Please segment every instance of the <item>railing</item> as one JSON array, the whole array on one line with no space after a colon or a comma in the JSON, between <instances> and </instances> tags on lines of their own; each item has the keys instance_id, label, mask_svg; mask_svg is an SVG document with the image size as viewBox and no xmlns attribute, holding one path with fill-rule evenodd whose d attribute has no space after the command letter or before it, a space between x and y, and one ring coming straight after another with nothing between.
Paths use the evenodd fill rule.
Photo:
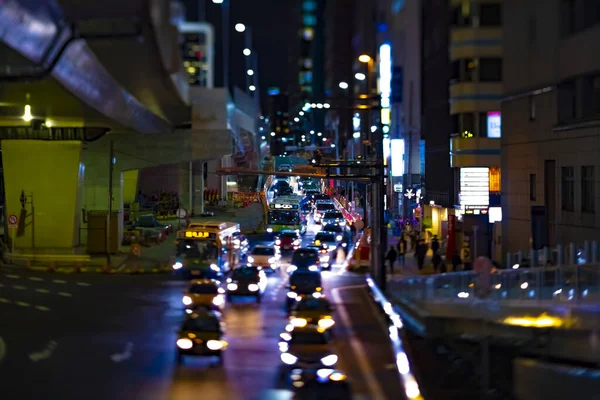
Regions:
<instances>
[{"instance_id":1,"label":"railing","mask_svg":"<svg viewBox=\"0 0 600 400\"><path fill-rule=\"evenodd\" d=\"M531 249L527 251L521 251L513 253L507 253L505 260L507 269L511 268L516 264L520 264L525 260L531 267L538 267L582 264L589 263L596 263L600 262L600 247L597 241L591 241L587 240L580 244L571 243L567 245L559 245L552 247L545 247L539 250Z\"/></svg>"},{"instance_id":2,"label":"railing","mask_svg":"<svg viewBox=\"0 0 600 400\"><path fill-rule=\"evenodd\" d=\"M389 294L394 298L412 302L445 301L451 300L468 301L481 297L500 302L510 300L516 300L525 302L536 301L550 302L565 305L600 304L600 264L584 264L580 265L540 268L524 268L509 270L496 270L487 276L470 271L441 274L433 276L411 277L392 280L389 284Z\"/></svg>"}]
</instances>

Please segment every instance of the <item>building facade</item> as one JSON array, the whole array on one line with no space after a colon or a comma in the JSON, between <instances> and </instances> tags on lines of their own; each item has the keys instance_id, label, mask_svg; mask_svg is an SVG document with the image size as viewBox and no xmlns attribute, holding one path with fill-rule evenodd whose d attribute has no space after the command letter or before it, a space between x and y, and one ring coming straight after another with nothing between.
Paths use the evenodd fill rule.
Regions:
<instances>
[{"instance_id":1,"label":"building facade","mask_svg":"<svg viewBox=\"0 0 600 400\"><path fill-rule=\"evenodd\" d=\"M515 251L571 243L581 244L584 240L598 240L600 235L599 192L595 189L599 186L600 150L600 54L594 50L600 41L600 2L584 0L563 1L555 0L533 0L526 2L515 0L505 0L504 19L504 82L506 96L502 105L503 126L502 131L502 185L503 237L504 251Z\"/></svg>"}]
</instances>

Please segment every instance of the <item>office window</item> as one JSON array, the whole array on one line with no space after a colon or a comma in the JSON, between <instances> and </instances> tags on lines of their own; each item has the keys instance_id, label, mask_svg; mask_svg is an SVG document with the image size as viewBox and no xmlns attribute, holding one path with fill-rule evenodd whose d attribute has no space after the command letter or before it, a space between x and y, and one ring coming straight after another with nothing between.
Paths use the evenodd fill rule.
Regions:
<instances>
[{"instance_id":1,"label":"office window","mask_svg":"<svg viewBox=\"0 0 600 400\"><path fill-rule=\"evenodd\" d=\"M596 75L590 79L591 83L592 95L592 107L594 115L600 115L600 75Z\"/></svg>"},{"instance_id":2,"label":"office window","mask_svg":"<svg viewBox=\"0 0 600 400\"><path fill-rule=\"evenodd\" d=\"M561 167L561 199L562 209L566 211L574 211L574 182L574 167Z\"/></svg>"},{"instance_id":3,"label":"office window","mask_svg":"<svg viewBox=\"0 0 600 400\"><path fill-rule=\"evenodd\" d=\"M582 211L587 212L595 212L595 175L594 166L581 166L581 207Z\"/></svg>"},{"instance_id":4,"label":"office window","mask_svg":"<svg viewBox=\"0 0 600 400\"><path fill-rule=\"evenodd\" d=\"M474 81L476 80L478 60L474 59L468 59L463 61L464 63L465 69L464 71L465 75L463 80L466 81Z\"/></svg>"},{"instance_id":5,"label":"office window","mask_svg":"<svg viewBox=\"0 0 600 400\"><path fill-rule=\"evenodd\" d=\"M317 19L315 15L309 14L305 14L303 18L304 25L307 26L315 26L317 21Z\"/></svg>"},{"instance_id":6,"label":"office window","mask_svg":"<svg viewBox=\"0 0 600 400\"><path fill-rule=\"evenodd\" d=\"M500 4L480 4L479 19L479 26L502 26L502 8Z\"/></svg>"},{"instance_id":7,"label":"office window","mask_svg":"<svg viewBox=\"0 0 600 400\"><path fill-rule=\"evenodd\" d=\"M463 136L465 132L471 133L470 137L474 136L476 131L475 126L475 118L473 113L465 113L461 115L462 117L462 128Z\"/></svg>"},{"instance_id":8,"label":"office window","mask_svg":"<svg viewBox=\"0 0 600 400\"><path fill-rule=\"evenodd\" d=\"M561 32L563 36L570 35L576 31L576 0L562 0L560 16L561 16Z\"/></svg>"},{"instance_id":9,"label":"office window","mask_svg":"<svg viewBox=\"0 0 600 400\"><path fill-rule=\"evenodd\" d=\"M535 16L530 16L529 21L528 28L528 32L529 42L532 43L536 41L537 35L537 21Z\"/></svg>"},{"instance_id":10,"label":"office window","mask_svg":"<svg viewBox=\"0 0 600 400\"><path fill-rule=\"evenodd\" d=\"M580 9L583 10L582 22L583 24L582 29L586 29L596 25L600 23L600 2L597 0L583 0L583 4Z\"/></svg>"},{"instance_id":11,"label":"office window","mask_svg":"<svg viewBox=\"0 0 600 400\"><path fill-rule=\"evenodd\" d=\"M486 113L478 113L478 136L481 137L488 137L488 114Z\"/></svg>"},{"instance_id":12,"label":"office window","mask_svg":"<svg viewBox=\"0 0 600 400\"><path fill-rule=\"evenodd\" d=\"M535 96L530 96L529 101L529 119L530 121L534 121L536 118L536 101Z\"/></svg>"},{"instance_id":13,"label":"office window","mask_svg":"<svg viewBox=\"0 0 600 400\"><path fill-rule=\"evenodd\" d=\"M451 116L452 122L452 134L455 135L460 133L460 114L455 114Z\"/></svg>"},{"instance_id":14,"label":"office window","mask_svg":"<svg viewBox=\"0 0 600 400\"><path fill-rule=\"evenodd\" d=\"M305 0L303 4L303 7L304 11L315 11L317 7L316 1L312 0Z\"/></svg>"},{"instance_id":15,"label":"office window","mask_svg":"<svg viewBox=\"0 0 600 400\"><path fill-rule=\"evenodd\" d=\"M571 122L576 118L577 114L576 87L574 79L572 80L563 82L558 85L558 99L557 104L558 108L557 112L558 116L558 122L561 123Z\"/></svg>"},{"instance_id":16,"label":"office window","mask_svg":"<svg viewBox=\"0 0 600 400\"><path fill-rule=\"evenodd\" d=\"M529 179L529 183L530 201L536 201L537 197L537 179L536 174L530 174Z\"/></svg>"},{"instance_id":17,"label":"office window","mask_svg":"<svg viewBox=\"0 0 600 400\"><path fill-rule=\"evenodd\" d=\"M502 81L502 58L483 58L479 60L479 80L482 82L498 82Z\"/></svg>"}]
</instances>

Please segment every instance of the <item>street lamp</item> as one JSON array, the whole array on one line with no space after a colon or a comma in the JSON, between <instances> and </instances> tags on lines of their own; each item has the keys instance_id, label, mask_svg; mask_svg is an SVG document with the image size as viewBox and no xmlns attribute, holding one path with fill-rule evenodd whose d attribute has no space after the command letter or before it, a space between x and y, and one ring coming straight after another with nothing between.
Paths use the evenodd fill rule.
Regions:
<instances>
[{"instance_id":1,"label":"street lamp","mask_svg":"<svg viewBox=\"0 0 600 400\"><path fill-rule=\"evenodd\" d=\"M211 1L215 4L222 4L223 2L223 0L213 0Z\"/></svg>"},{"instance_id":2,"label":"street lamp","mask_svg":"<svg viewBox=\"0 0 600 400\"><path fill-rule=\"evenodd\" d=\"M275 132L271 132L270 134L272 137L276 136L276 133Z\"/></svg>"},{"instance_id":3,"label":"street lamp","mask_svg":"<svg viewBox=\"0 0 600 400\"><path fill-rule=\"evenodd\" d=\"M295 117L294 120L294 122L298 122L301 120L297 117Z\"/></svg>"},{"instance_id":4,"label":"street lamp","mask_svg":"<svg viewBox=\"0 0 600 400\"><path fill-rule=\"evenodd\" d=\"M249 88L250 91L254 92L256 89L257 88L253 85L250 85Z\"/></svg>"},{"instance_id":5,"label":"street lamp","mask_svg":"<svg viewBox=\"0 0 600 400\"><path fill-rule=\"evenodd\" d=\"M305 113L302 111L300 111L299 114L301 116L303 116Z\"/></svg>"},{"instance_id":6,"label":"street lamp","mask_svg":"<svg viewBox=\"0 0 600 400\"><path fill-rule=\"evenodd\" d=\"M356 73L355 76L356 79L360 81L364 81L366 79L366 75L363 73Z\"/></svg>"},{"instance_id":7,"label":"street lamp","mask_svg":"<svg viewBox=\"0 0 600 400\"><path fill-rule=\"evenodd\" d=\"M246 26L245 25L241 23L237 23L235 26L235 30L240 33L245 31L246 30Z\"/></svg>"},{"instance_id":8,"label":"street lamp","mask_svg":"<svg viewBox=\"0 0 600 400\"><path fill-rule=\"evenodd\" d=\"M340 82L339 85L340 88L344 90L345 90L349 88L349 84L346 82Z\"/></svg>"},{"instance_id":9,"label":"street lamp","mask_svg":"<svg viewBox=\"0 0 600 400\"><path fill-rule=\"evenodd\" d=\"M254 71L252 69L248 69L247 72L248 75L250 76L254 75Z\"/></svg>"},{"instance_id":10,"label":"street lamp","mask_svg":"<svg viewBox=\"0 0 600 400\"><path fill-rule=\"evenodd\" d=\"M251 50L249 48L245 48L243 51L243 54L246 56L250 56L251 54Z\"/></svg>"},{"instance_id":11,"label":"street lamp","mask_svg":"<svg viewBox=\"0 0 600 400\"><path fill-rule=\"evenodd\" d=\"M373 60L372 59L369 55L365 54L363 54L359 56L358 59L361 63L369 63Z\"/></svg>"}]
</instances>

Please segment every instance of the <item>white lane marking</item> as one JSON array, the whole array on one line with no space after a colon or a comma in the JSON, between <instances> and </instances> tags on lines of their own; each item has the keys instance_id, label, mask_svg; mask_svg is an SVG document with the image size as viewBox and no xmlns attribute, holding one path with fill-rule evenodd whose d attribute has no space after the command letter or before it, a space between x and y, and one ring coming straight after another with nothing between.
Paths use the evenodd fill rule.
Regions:
<instances>
[{"instance_id":1,"label":"white lane marking","mask_svg":"<svg viewBox=\"0 0 600 400\"><path fill-rule=\"evenodd\" d=\"M11 301L5 298L0 297L0 303L11 303Z\"/></svg>"},{"instance_id":2,"label":"white lane marking","mask_svg":"<svg viewBox=\"0 0 600 400\"><path fill-rule=\"evenodd\" d=\"M123 353L116 353L110 356L111 360L116 363L120 363L120 362L128 360L132 356L133 348L134 346L132 342L127 342L124 349Z\"/></svg>"},{"instance_id":3,"label":"white lane marking","mask_svg":"<svg viewBox=\"0 0 600 400\"><path fill-rule=\"evenodd\" d=\"M40 288L36 288L35 291L39 293L48 293L51 292L47 289Z\"/></svg>"},{"instance_id":4,"label":"white lane marking","mask_svg":"<svg viewBox=\"0 0 600 400\"><path fill-rule=\"evenodd\" d=\"M67 297L72 297L72 294L71 293L63 292L58 292L59 297L60 296Z\"/></svg>"},{"instance_id":5,"label":"white lane marking","mask_svg":"<svg viewBox=\"0 0 600 400\"><path fill-rule=\"evenodd\" d=\"M42 281L45 279L38 277L29 277L29 280L34 281Z\"/></svg>"},{"instance_id":6,"label":"white lane marking","mask_svg":"<svg viewBox=\"0 0 600 400\"><path fill-rule=\"evenodd\" d=\"M50 311L50 308L49 308L45 306L35 306L36 309L42 311Z\"/></svg>"},{"instance_id":7,"label":"white lane marking","mask_svg":"<svg viewBox=\"0 0 600 400\"><path fill-rule=\"evenodd\" d=\"M8 278L13 279L20 279L20 276L19 275L9 274L4 275Z\"/></svg>"},{"instance_id":8,"label":"white lane marking","mask_svg":"<svg viewBox=\"0 0 600 400\"><path fill-rule=\"evenodd\" d=\"M84 282L77 282L76 285L85 287L92 286L88 283Z\"/></svg>"},{"instance_id":9,"label":"white lane marking","mask_svg":"<svg viewBox=\"0 0 600 400\"><path fill-rule=\"evenodd\" d=\"M29 354L29 358L34 362L38 362L38 361L50 358L57 346L57 342L53 340L52 339L47 345L44 350L40 352L36 352Z\"/></svg>"},{"instance_id":10,"label":"white lane marking","mask_svg":"<svg viewBox=\"0 0 600 400\"><path fill-rule=\"evenodd\" d=\"M6 352L6 345L2 337L0 337L0 362L5 358Z\"/></svg>"},{"instance_id":11,"label":"white lane marking","mask_svg":"<svg viewBox=\"0 0 600 400\"><path fill-rule=\"evenodd\" d=\"M13 285L13 288L17 290L26 290L27 288L25 286L17 285Z\"/></svg>"},{"instance_id":12,"label":"white lane marking","mask_svg":"<svg viewBox=\"0 0 600 400\"><path fill-rule=\"evenodd\" d=\"M355 286L349 286L341 288L335 288L331 290L331 293L333 298L337 304L337 310L348 334L350 344L356 356L357 361L369 389L372 399L385 400L385 396L383 391L368 360L366 351L353 329L349 316L344 306L341 298L339 294L339 290L347 290L359 288L364 288L364 285L359 285Z\"/></svg>"},{"instance_id":13,"label":"white lane marking","mask_svg":"<svg viewBox=\"0 0 600 400\"><path fill-rule=\"evenodd\" d=\"M65 280L55 279L51 281L54 283L61 284L65 284L66 282Z\"/></svg>"},{"instance_id":14,"label":"white lane marking","mask_svg":"<svg viewBox=\"0 0 600 400\"><path fill-rule=\"evenodd\" d=\"M29 303L20 301L16 301L15 304L22 307L29 307L30 305Z\"/></svg>"}]
</instances>

